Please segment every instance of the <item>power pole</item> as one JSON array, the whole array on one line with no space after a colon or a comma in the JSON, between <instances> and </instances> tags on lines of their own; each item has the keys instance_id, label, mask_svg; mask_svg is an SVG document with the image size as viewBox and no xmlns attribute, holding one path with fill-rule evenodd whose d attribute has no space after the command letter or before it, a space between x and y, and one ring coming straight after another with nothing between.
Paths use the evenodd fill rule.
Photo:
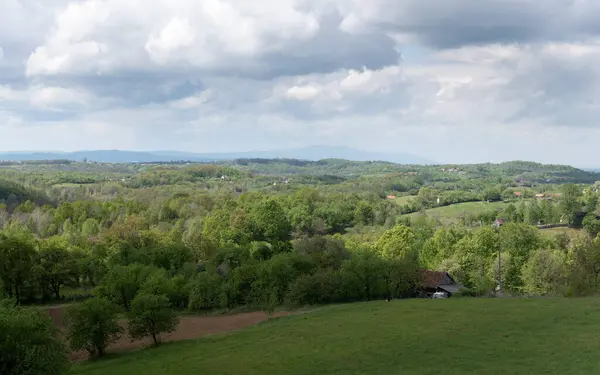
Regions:
<instances>
[{"instance_id":1,"label":"power pole","mask_svg":"<svg viewBox=\"0 0 600 375\"><path fill-rule=\"evenodd\" d=\"M497 295L500 296L501 296L502 292L501 281L501 252L499 247L498 250L498 284Z\"/></svg>"}]
</instances>

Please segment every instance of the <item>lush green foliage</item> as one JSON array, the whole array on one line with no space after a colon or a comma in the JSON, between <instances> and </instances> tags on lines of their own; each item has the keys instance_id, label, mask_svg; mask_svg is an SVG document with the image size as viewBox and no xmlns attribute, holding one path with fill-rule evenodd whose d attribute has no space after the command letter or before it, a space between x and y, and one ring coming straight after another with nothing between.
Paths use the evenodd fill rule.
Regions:
<instances>
[{"instance_id":1,"label":"lush green foliage","mask_svg":"<svg viewBox=\"0 0 600 375\"><path fill-rule=\"evenodd\" d=\"M118 310L109 301L99 298L93 298L76 305L71 306L67 312L66 319L68 327L68 336L72 350L86 350L92 356L96 355L100 357L104 355L107 346L118 339L122 332L122 328L118 321Z\"/></svg>"},{"instance_id":2,"label":"lush green foliage","mask_svg":"<svg viewBox=\"0 0 600 375\"><path fill-rule=\"evenodd\" d=\"M84 163L5 165L0 175L26 190L38 186L53 204L45 205L21 195L0 205L0 277L4 293L23 303L65 299L64 290L80 290L77 299L95 294L128 311L137 295L149 293L165 295L172 307L200 310L248 305L269 308L287 301L299 304L363 300L393 296L416 296L419 282L415 269L424 268L447 271L477 294L492 294L498 277L498 261L502 262L501 277L504 290L516 294L582 294L593 293L595 237L600 230L598 185L580 185L594 181L597 175L568 167L519 162L497 164L438 166L404 166L380 162L367 163L332 160L313 162L286 160L242 160L211 165L119 165ZM538 224L582 226L587 234L575 243L570 238L541 236ZM500 219L504 222L499 229L491 225Z\"/></svg>"},{"instance_id":3,"label":"lush green foliage","mask_svg":"<svg viewBox=\"0 0 600 375\"><path fill-rule=\"evenodd\" d=\"M50 319L45 313L32 308L23 308L14 306L12 302L0 300L0 373L4 375L59 375L65 373L69 366L67 347L59 337L58 331Z\"/></svg>"},{"instance_id":4,"label":"lush green foliage","mask_svg":"<svg viewBox=\"0 0 600 375\"><path fill-rule=\"evenodd\" d=\"M268 307L288 301L344 301L379 298L392 293L368 277L349 276L360 264L378 275L390 275L397 262L412 264L400 275L397 271L393 279L403 286L397 295L413 296L414 288L405 283L408 276L414 285L420 284L412 269L423 268L449 271L457 280L480 294L488 294L496 285L498 254L501 254L503 289L512 293L553 294L591 294L593 275L575 278L575 267L593 273L592 266L582 264L594 257L580 255L595 247L593 239L600 230L597 185L584 187L574 183L591 182L597 175L567 167L519 162L465 166L401 166L390 163L367 163L332 160L310 162L287 160L244 160L216 165L116 165L85 163L6 165L0 174L25 189L35 184L44 188L54 205L40 205L37 201L13 199L0 209L0 277L5 294L24 302L62 300L65 288L82 290L78 298L94 293L129 311L132 300L144 290L167 296L172 307L199 310L247 305ZM569 238L541 236L535 225L561 223L584 227L590 238L580 241L577 253ZM555 249L563 252L559 276L543 267L556 264ZM493 230L491 224L499 218L505 222L499 230ZM317 295L306 295L310 285L319 285ZM361 293L340 289L339 285L353 285ZM388 199L388 195L409 194L409 199ZM71 176L71 185L64 182L64 176Z\"/></svg>"},{"instance_id":5,"label":"lush green foliage","mask_svg":"<svg viewBox=\"0 0 600 375\"><path fill-rule=\"evenodd\" d=\"M178 324L178 318L175 312L171 307L169 299L164 295L142 293L135 298L132 302L131 312L129 313L128 330L130 337L137 339L143 338L149 336L153 338L155 345L158 345L158 335L162 333L166 333L174 331Z\"/></svg>"}]
</instances>

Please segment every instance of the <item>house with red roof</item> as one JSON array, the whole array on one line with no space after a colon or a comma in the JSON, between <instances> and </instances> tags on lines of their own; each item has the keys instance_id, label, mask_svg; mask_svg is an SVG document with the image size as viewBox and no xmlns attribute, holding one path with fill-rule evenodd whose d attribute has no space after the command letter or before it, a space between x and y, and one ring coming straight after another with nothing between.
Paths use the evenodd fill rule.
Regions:
<instances>
[{"instance_id":1,"label":"house with red roof","mask_svg":"<svg viewBox=\"0 0 600 375\"><path fill-rule=\"evenodd\" d=\"M421 279L420 288L429 295L432 295L436 292L443 292L449 297L461 290L467 290L467 288L461 284L456 282L450 275L449 273L445 272L426 270L421 270Z\"/></svg>"}]
</instances>

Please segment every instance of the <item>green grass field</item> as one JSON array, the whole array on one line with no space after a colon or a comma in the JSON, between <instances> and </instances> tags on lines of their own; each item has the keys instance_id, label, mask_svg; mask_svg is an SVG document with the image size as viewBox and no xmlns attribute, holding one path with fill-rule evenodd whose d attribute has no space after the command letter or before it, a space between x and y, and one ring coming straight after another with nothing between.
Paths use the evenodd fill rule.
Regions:
<instances>
[{"instance_id":1,"label":"green grass field","mask_svg":"<svg viewBox=\"0 0 600 375\"><path fill-rule=\"evenodd\" d=\"M416 198L417 197L413 195L410 195L406 196L398 197L394 200L395 202L395 203L401 206L407 204Z\"/></svg>"},{"instance_id":2,"label":"green grass field","mask_svg":"<svg viewBox=\"0 0 600 375\"><path fill-rule=\"evenodd\" d=\"M511 203L499 201L501 202L471 202L459 203L441 207L437 207L432 209L426 210L426 214L431 217L439 218L443 223L448 224L458 222L461 216L465 214L473 214L473 215L492 209L497 210L504 209ZM413 213L408 215L416 216L420 215L420 213Z\"/></svg>"},{"instance_id":3,"label":"green grass field","mask_svg":"<svg viewBox=\"0 0 600 375\"><path fill-rule=\"evenodd\" d=\"M200 374L220 375L287 374L293 375L366 374L388 375L467 374L600 374L600 299L581 299L476 299L414 300L362 303L324 307L311 313L272 320L243 331L172 344L122 355L114 358L74 366L70 374L103 375L177 375Z\"/></svg>"},{"instance_id":4,"label":"green grass field","mask_svg":"<svg viewBox=\"0 0 600 375\"><path fill-rule=\"evenodd\" d=\"M558 234L562 233L566 233L572 240L582 233L582 230L573 228L557 227L558 228L541 229L540 232L543 236L554 237Z\"/></svg>"}]
</instances>

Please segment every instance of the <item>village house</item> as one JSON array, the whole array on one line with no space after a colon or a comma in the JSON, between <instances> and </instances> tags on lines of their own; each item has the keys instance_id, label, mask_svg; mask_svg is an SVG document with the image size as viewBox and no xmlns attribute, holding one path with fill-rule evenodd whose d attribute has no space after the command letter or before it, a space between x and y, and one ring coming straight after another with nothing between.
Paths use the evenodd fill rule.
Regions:
<instances>
[{"instance_id":1,"label":"village house","mask_svg":"<svg viewBox=\"0 0 600 375\"><path fill-rule=\"evenodd\" d=\"M446 272L442 272L427 270L421 270L421 289L429 295L433 295L433 293L440 292L446 293L447 296L450 297L458 292L462 290L466 290L467 288L457 282Z\"/></svg>"}]
</instances>

